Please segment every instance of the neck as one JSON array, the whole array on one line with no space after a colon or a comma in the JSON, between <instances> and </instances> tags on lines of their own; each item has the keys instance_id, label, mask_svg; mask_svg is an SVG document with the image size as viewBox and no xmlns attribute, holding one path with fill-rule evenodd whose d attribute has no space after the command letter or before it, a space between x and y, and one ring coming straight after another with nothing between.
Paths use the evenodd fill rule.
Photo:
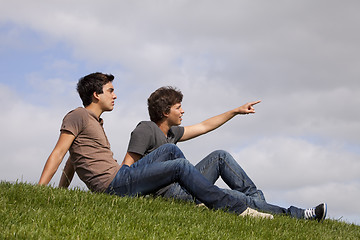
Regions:
<instances>
[{"instance_id":1,"label":"neck","mask_svg":"<svg viewBox=\"0 0 360 240\"><path fill-rule=\"evenodd\" d=\"M163 121L156 123L157 125L164 134L166 137L171 127L167 122L168 121L163 120Z\"/></svg>"},{"instance_id":2,"label":"neck","mask_svg":"<svg viewBox=\"0 0 360 240\"><path fill-rule=\"evenodd\" d=\"M99 119L100 117L103 112L102 110L97 107L98 106L94 104L92 103L86 107L85 108L90 111L94 113Z\"/></svg>"}]
</instances>

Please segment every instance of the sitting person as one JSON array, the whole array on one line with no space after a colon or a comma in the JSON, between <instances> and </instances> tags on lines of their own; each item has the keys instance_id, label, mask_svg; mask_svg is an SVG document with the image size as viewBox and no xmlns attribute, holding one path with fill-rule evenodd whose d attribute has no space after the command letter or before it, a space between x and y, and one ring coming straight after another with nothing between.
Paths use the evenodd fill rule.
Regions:
<instances>
[{"instance_id":1,"label":"sitting person","mask_svg":"<svg viewBox=\"0 0 360 240\"><path fill-rule=\"evenodd\" d=\"M265 218L274 218L271 214L262 213L250 208L242 200L223 191L206 179L184 156L178 147L173 144L165 144L145 156L130 166L126 164L120 166L114 158L103 127L103 121L100 117L104 112L113 110L116 97L112 82L114 78L111 74L94 73L81 78L77 85L77 89L84 106L70 111L64 118L61 126L59 139L46 162L39 181L39 185L45 185L50 182L67 152L70 151L71 166L91 191L112 194L120 196L139 196L156 193L160 189L174 183L180 184L187 192L210 208L219 209L244 216L249 216Z\"/></svg>"},{"instance_id":2,"label":"sitting person","mask_svg":"<svg viewBox=\"0 0 360 240\"><path fill-rule=\"evenodd\" d=\"M219 127L234 117L239 114L255 114L254 105L259 103L260 101L251 102L232 110L206 120L195 125L182 127L180 126L184 112L181 105L183 94L178 90L171 87L162 87L152 93L148 100L148 109L151 121L144 121L140 122L132 133L128 146L128 150L124 159L123 164L130 166L165 143L175 143L188 140L209 132ZM288 208L281 207L267 203L262 191L259 190L243 169L239 165L235 159L227 152L222 150L218 150L211 153L195 166L211 183L215 184L216 180L221 177L230 189L221 189L225 192L239 199L251 208L275 214L286 214L296 218L314 219L321 220L325 218L327 211L327 206L324 202L313 208L303 209L292 206ZM185 200L193 200L192 195L188 194L186 190L178 184L174 183L158 191L156 195Z\"/></svg>"}]
</instances>

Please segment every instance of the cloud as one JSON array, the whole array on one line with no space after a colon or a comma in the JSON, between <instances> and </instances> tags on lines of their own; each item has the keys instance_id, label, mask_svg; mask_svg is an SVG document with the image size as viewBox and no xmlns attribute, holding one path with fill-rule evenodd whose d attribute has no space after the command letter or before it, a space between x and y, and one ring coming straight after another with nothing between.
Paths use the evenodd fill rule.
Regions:
<instances>
[{"instance_id":1,"label":"cloud","mask_svg":"<svg viewBox=\"0 0 360 240\"><path fill-rule=\"evenodd\" d=\"M225 149L232 153L270 200L276 203L311 206L322 200L328 201L331 214L336 217L359 215L360 210L356 208L352 211L346 206L354 206L352 199L359 198L359 163L359 110L359 43L360 34L357 30L360 16L357 12L358 1L349 1L345 4L334 1L269 2L239 1L218 2L214 1L111 1L90 4L86 1L39 1L35 3L17 0L4 2L0 12L0 53L1 67L0 100L3 104L4 116L1 121L4 142L1 147L4 159L0 166L2 179L36 182L47 158L56 141L62 117L70 110L81 105L75 87L78 78L91 72L100 71L114 74L117 99L115 111L103 115L106 131L117 159L121 161L125 153L130 132L140 120L148 119L145 99L158 87L168 85L178 86L184 94L183 106L185 110L183 125L193 124L253 100L263 100L256 107L256 114L236 117L216 131L179 145L193 164L215 149ZM81 185L77 179L73 186ZM337 189L345 192L340 196ZM57 184L58 176L52 181Z\"/></svg>"},{"instance_id":2,"label":"cloud","mask_svg":"<svg viewBox=\"0 0 360 240\"><path fill-rule=\"evenodd\" d=\"M49 144L56 142L56 136L50 133L50 129L59 124L59 119L54 118L59 114L50 110L45 110L24 102L10 89L0 84L1 97L1 101L5 103L4 114L0 121L2 125L7 127L2 129L2 135L4 140L1 145L1 150L3 154L3 161L1 161L1 172L2 180L9 180L13 181L19 179L34 182L36 177L39 177L41 166L46 158L44 154L48 154Z\"/></svg>"},{"instance_id":3,"label":"cloud","mask_svg":"<svg viewBox=\"0 0 360 240\"><path fill-rule=\"evenodd\" d=\"M248 169L253 172L255 178L259 179L260 183L268 188L278 188L286 190L296 188L310 186L314 184L324 184L334 182L345 184L352 182L358 179L358 173L360 170L360 164L357 160L357 154L349 152L341 146L331 144L322 146L305 139L299 139L287 137L272 137L272 138L263 139L243 149L236 154L238 161ZM267 181L270 177L271 181Z\"/></svg>"},{"instance_id":4,"label":"cloud","mask_svg":"<svg viewBox=\"0 0 360 240\"><path fill-rule=\"evenodd\" d=\"M1 180L7 180L11 181L22 180L32 182L37 182L45 162L56 142L58 137L61 121L69 106L75 103L70 103L67 107L65 102L72 97L73 90L65 93L63 88L59 88L58 85L64 87L67 82L60 79L53 80L45 79L40 79L33 76L29 79L33 85L34 89L28 89L28 94L21 95L12 88L10 88L3 84L0 84L0 101L4 103L3 110L3 116L0 121L3 126L7 126L2 129L2 135L4 140L1 145L1 149L4 161L1 162ZM61 103L54 104L54 102L60 100Z\"/></svg>"}]
</instances>

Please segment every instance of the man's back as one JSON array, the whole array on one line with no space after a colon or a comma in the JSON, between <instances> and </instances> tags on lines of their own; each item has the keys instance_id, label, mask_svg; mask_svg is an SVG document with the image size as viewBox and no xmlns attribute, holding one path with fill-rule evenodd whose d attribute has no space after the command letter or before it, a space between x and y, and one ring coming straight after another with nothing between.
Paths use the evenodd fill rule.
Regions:
<instances>
[{"instance_id":1,"label":"man's back","mask_svg":"<svg viewBox=\"0 0 360 240\"><path fill-rule=\"evenodd\" d=\"M61 128L61 132L68 132L75 136L74 141L69 150L73 164L77 173L80 178L92 191L100 192L104 192L120 168L119 164L114 160L112 151L111 151L109 142L102 126L103 120L90 111L84 108L78 108L65 115Z\"/></svg>"}]
</instances>

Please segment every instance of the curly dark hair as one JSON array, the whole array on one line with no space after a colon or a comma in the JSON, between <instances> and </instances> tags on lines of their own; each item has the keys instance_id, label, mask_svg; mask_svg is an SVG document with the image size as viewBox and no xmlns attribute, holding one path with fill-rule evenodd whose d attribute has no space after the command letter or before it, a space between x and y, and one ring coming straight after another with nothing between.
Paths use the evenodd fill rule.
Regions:
<instances>
[{"instance_id":1,"label":"curly dark hair","mask_svg":"<svg viewBox=\"0 0 360 240\"><path fill-rule=\"evenodd\" d=\"M148 110L150 117L151 121L157 123L160 121L164 118L164 113L167 114L170 112L171 107L177 103L181 103L183 98L183 95L180 90L179 90L174 87L168 86L164 87L161 87L151 94L147 101L148 101Z\"/></svg>"},{"instance_id":2,"label":"curly dark hair","mask_svg":"<svg viewBox=\"0 0 360 240\"><path fill-rule=\"evenodd\" d=\"M80 78L77 84L77 90L83 103L84 107L85 107L91 104L92 100L92 96L95 91L98 95L99 94L103 93L103 86L107 84L108 82L112 82L114 78L114 76L110 74L105 74L98 72L96 72Z\"/></svg>"}]
</instances>

